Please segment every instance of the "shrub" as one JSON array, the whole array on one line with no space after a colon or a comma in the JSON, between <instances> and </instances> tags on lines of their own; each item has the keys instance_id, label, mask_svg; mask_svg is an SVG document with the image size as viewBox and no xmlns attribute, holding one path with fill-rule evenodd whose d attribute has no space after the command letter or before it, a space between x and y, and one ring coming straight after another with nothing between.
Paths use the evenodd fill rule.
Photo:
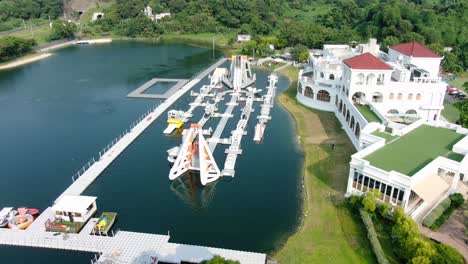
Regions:
<instances>
[{"instance_id":1,"label":"shrub","mask_svg":"<svg viewBox=\"0 0 468 264\"><path fill-rule=\"evenodd\" d=\"M423 225L430 228L445 211L449 208L450 208L451 203L451 199L447 198L438 205L423 221Z\"/></svg>"},{"instance_id":2,"label":"shrub","mask_svg":"<svg viewBox=\"0 0 468 264\"><path fill-rule=\"evenodd\" d=\"M464 198L462 194L458 193L457 193L450 195L451 205L452 206L456 208L460 207L464 202Z\"/></svg>"},{"instance_id":3,"label":"shrub","mask_svg":"<svg viewBox=\"0 0 468 264\"><path fill-rule=\"evenodd\" d=\"M387 203L383 202L384 203L380 203L377 207L376 211L378 212L380 216L384 218L385 217L387 217L388 213L390 210L391 206Z\"/></svg>"},{"instance_id":4,"label":"shrub","mask_svg":"<svg viewBox=\"0 0 468 264\"><path fill-rule=\"evenodd\" d=\"M433 264L464 264L464 260L462 255L452 247L442 244L438 243L434 243L435 251L436 249L436 254L433 256L432 261Z\"/></svg>"},{"instance_id":5,"label":"shrub","mask_svg":"<svg viewBox=\"0 0 468 264\"><path fill-rule=\"evenodd\" d=\"M379 264L387 264L389 263L382 248L377 236L372 219L369 214L365 210L361 209L359 209L360 214L363 222L367 230L369 240L371 244L373 251L377 258Z\"/></svg>"},{"instance_id":6,"label":"shrub","mask_svg":"<svg viewBox=\"0 0 468 264\"><path fill-rule=\"evenodd\" d=\"M362 203L364 210L369 211L367 212L373 213L376 209L377 205L377 201L376 198L379 195L378 190L374 190L369 192L368 192L364 198L362 199Z\"/></svg>"},{"instance_id":7,"label":"shrub","mask_svg":"<svg viewBox=\"0 0 468 264\"><path fill-rule=\"evenodd\" d=\"M207 261L200 262L203 264L240 264L240 262L239 261L227 260L219 256L214 256L213 258Z\"/></svg>"}]
</instances>

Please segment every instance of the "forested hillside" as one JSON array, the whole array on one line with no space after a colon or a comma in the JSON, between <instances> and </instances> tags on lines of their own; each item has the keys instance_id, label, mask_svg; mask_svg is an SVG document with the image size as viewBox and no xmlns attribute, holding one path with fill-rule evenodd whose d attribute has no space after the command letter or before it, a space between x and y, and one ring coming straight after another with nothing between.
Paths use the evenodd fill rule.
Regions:
<instances>
[{"instance_id":1,"label":"forested hillside","mask_svg":"<svg viewBox=\"0 0 468 264\"><path fill-rule=\"evenodd\" d=\"M62 13L63 0L0 0L0 31L12 29L17 27L22 26L23 20L26 20L40 18L48 18L55 19L59 17Z\"/></svg>"},{"instance_id":2,"label":"forested hillside","mask_svg":"<svg viewBox=\"0 0 468 264\"><path fill-rule=\"evenodd\" d=\"M62 0L0 0L0 21L5 21L12 18L30 19L33 18L46 18L49 16L52 18L56 18L61 15L62 11Z\"/></svg>"},{"instance_id":3,"label":"forested hillside","mask_svg":"<svg viewBox=\"0 0 468 264\"><path fill-rule=\"evenodd\" d=\"M155 37L165 33L178 33L185 34L210 33L229 34L233 36L237 33L248 33L253 35L256 40L246 45L245 51L250 52L253 48L260 53L270 44L281 47L303 44L310 48L319 48L325 43L345 43L365 41L370 37L376 37L384 48L395 43L416 40L431 47L445 56L444 67L447 71L460 72L468 69L468 4L467 0L305 0L100 0L112 4L106 4L104 19L91 23L82 27L84 34L109 34L133 37ZM57 17L62 13L62 0L0 0L0 30L11 21L18 23L18 19ZM154 13L171 12L172 16L156 23L145 17L142 11L147 4L152 7ZM444 52L443 47L453 47L452 52Z\"/></svg>"},{"instance_id":4,"label":"forested hillside","mask_svg":"<svg viewBox=\"0 0 468 264\"><path fill-rule=\"evenodd\" d=\"M114 4L106 10L106 18L102 21L96 22L90 30L101 32L111 31L117 34L135 37L147 37L169 32L190 33L229 33L234 31L251 34L257 37L257 42L261 42L258 36L270 36L270 40L279 47L303 44L311 48L319 48L325 43L349 43L353 41L365 41L370 37L376 37L385 47L396 43L415 40L430 46L445 56L444 68L449 71L459 72L468 67L468 2L461 0L415 0L411 1L393 0L386 1L368 0L196 0L116 0ZM155 13L164 12L171 12L174 16L159 23L153 23L144 17L141 11L145 5L150 5ZM453 47L452 53L443 52L443 47Z\"/></svg>"}]
</instances>

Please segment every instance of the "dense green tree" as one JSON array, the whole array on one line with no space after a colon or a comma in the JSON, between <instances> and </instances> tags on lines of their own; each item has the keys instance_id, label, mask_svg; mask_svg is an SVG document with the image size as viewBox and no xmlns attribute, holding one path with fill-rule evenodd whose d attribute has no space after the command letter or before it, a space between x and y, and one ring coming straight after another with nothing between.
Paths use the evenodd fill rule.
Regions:
<instances>
[{"instance_id":1,"label":"dense green tree","mask_svg":"<svg viewBox=\"0 0 468 264\"><path fill-rule=\"evenodd\" d=\"M393 36L386 36L381 43L381 47L384 51L388 51L388 47L398 44L399 42L398 38L397 38Z\"/></svg>"},{"instance_id":2,"label":"dense green tree","mask_svg":"<svg viewBox=\"0 0 468 264\"><path fill-rule=\"evenodd\" d=\"M54 21L52 27L52 31L48 38L50 39L48 40L57 40L62 39L73 38L77 29L77 25L72 22L57 20L58 21Z\"/></svg>"},{"instance_id":3,"label":"dense green tree","mask_svg":"<svg viewBox=\"0 0 468 264\"><path fill-rule=\"evenodd\" d=\"M0 62L22 55L31 51L36 44L36 42L32 39L26 39L14 36L6 36L0 38Z\"/></svg>"},{"instance_id":4,"label":"dense green tree","mask_svg":"<svg viewBox=\"0 0 468 264\"><path fill-rule=\"evenodd\" d=\"M302 62L303 61L307 61L309 57L309 51L306 45L298 44L291 50L291 54L294 60Z\"/></svg>"},{"instance_id":5,"label":"dense green tree","mask_svg":"<svg viewBox=\"0 0 468 264\"><path fill-rule=\"evenodd\" d=\"M48 18L49 16L54 19L58 18L62 14L63 2L62 0L0 0L0 23L8 20L14 18L28 19L37 18Z\"/></svg>"}]
</instances>

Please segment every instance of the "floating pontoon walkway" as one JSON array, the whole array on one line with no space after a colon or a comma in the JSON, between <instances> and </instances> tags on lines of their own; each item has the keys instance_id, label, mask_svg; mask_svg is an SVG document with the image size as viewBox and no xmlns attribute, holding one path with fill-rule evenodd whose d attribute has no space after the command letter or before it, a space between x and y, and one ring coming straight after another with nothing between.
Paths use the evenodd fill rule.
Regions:
<instances>
[{"instance_id":1,"label":"floating pontoon walkway","mask_svg":"<svg viewBox=\"0 0 468 264\"><path fill-rule=\"evenodd\" d=\"M122 231L118 231L112 236L103 236L91 235L87 232L83 231L78 234L68 234L64 235L45 231L45 221L54 216L50 207L44 211L28 229L24 230L0 229L0 245L20 246L27 247L43 248L91 252L101 254L98 263L105 263L104 261L114 261L117 263L150 263L151 259L156 257L158 260L171 263L191 262L196 263L212 258L215 255L219 255L225 258L238 261L243 264L264 264L266 260L266 255L262 254L224 249L169 243L169 235L152 234ZM88 224L85 229L90 230L91 224ZM94 224L98 219L92 219Z\"/></svg>"},{"instance_id":2,"label":"floating pontoon walkway","mask_svg":"<svg viewBox=\"0 0 468 264\"><path fill-rule=\"evenodd\" d=\"M221 140L220 140L225 127L228 121L232 116L232 113L236 105L237 106L238 105L237 100L237 95L233 94L231 95L231 99L227 104L227 108L222 117L211 138L209 145L210 150L214 153L215 150L217 145Z\"/></svg>"},{"instance_id":3,"label":"floating pontoon walkway","mask_svg":"<svg viewBox=\"0 0 468 264\"><path fill-rule=\"evenodd\" d=\"M132 129L126 134L109 149L93 164L60 195L56 201L58 201L63 195L81 195L96 178L140 135L162 114L175 102L183 95L207 75L226 61L226 59L222 58L205 70L197 75L171 96L158 106L156 107Z\"/></svg>"},{"instance_id":4,"label":"floating pontoon walkway","mask_svg":"<svg viewBox=\"0 0 468 264\"><path fill-rule=\"evenodd\" d=\"M180 89L186 84L188 80L186 79L172 79L154 78L141 86L127 95L127 97L132 98L137 98L160 99L164 99L168 98L173 94ZM158 94L145 94L144 92L150 88L158 82L173 82L176 84L164 93Z\"/></svg>"}]
</instances>

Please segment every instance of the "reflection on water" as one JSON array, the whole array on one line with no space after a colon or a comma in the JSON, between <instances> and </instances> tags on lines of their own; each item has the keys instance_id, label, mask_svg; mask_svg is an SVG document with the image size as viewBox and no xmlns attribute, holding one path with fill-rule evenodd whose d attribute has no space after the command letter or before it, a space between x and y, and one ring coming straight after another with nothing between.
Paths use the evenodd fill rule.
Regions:
<instances>
[{"instance_id":1,"label":"reflection on water","mask_svg":"<svg viewBox=\"0 0 468 264\"><path fill-rule=\"evenodd\" d=\"M170 190L181 200L192 208L195 209L201 209L209 207L210 204L213 199L215 193L215 189L218 181L213 182L203 186L200 181L199 173L187 172L186 174L179 177L174 180L170 183Z\"/></svg>"}]
</instances>

